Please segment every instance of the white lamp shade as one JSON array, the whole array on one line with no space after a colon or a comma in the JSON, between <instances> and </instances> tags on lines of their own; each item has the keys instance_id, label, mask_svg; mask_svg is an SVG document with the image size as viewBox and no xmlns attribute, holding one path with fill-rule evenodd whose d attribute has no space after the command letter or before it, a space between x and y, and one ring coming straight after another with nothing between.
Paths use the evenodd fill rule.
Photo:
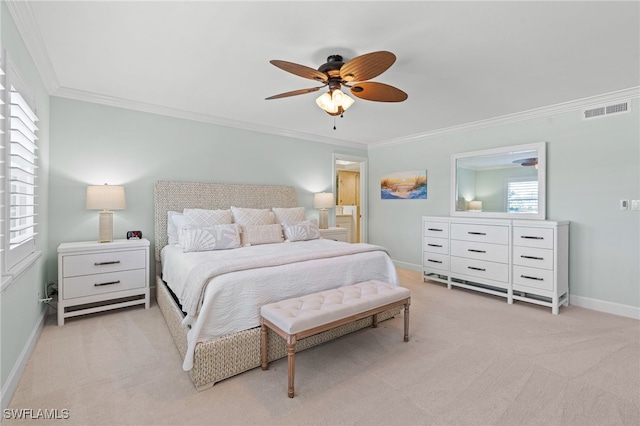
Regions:
<instances>
[{"instance_id":1,"label":"white lamp shade","mask_svg":"<svg viewBox=\"0 0 640 426\"><path fill-rule=\"evenodd\" d=\"M125 194L123 186L111 185L103 184L105 185L87 186L86 208L94 210L117 210L126 208Z\"/></svg>"},{"instance_id":2,"label":"white lamp shade","mask_svg":"<svg viewBox=\"0 0 640 426\"><path fill-rule=\"evenodd\" d=\"M324 193L318 193L314 194L314 207L321 209L333 208L335 206L334 193L328 193L322 192Z\"/></svg>"},{"instance_id":3,"label":"white lamp shade","mask_svg":"<svg viewBox=\"0 0 640 426\"><path fill-rule=\"evenodd\" d=\"M482 211L482 201L475 200L477 201L470 201L469 204L469 211Z\"/></svg>"}]
</instances>

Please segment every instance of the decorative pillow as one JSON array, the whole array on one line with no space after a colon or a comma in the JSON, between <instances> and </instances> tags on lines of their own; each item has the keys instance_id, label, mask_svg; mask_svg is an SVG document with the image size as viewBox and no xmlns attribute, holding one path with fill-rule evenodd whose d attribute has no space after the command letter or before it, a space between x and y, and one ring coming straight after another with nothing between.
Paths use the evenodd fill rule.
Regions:
<instances>
[{"instance_id":1,"label":"decorative pillow","mask_svg":"<svg viewBox=\"0 0 640 426\"><path fill-rule=\"evenodd\" d=\"M287 224L283 224L284 232L286 241L290 242L311 240L320 238L320 233L317 224L311 221L305 221L301 222Z\"/></svg>"},{"instance_id":2,"label":"decorative pillow","mask_svg":"<svg viewBox=\"0 0 640 426\"><path fill-rule=\"evenodd\" d=\"M235 224L223 224L214 226L202 227L191 227L187 226L183 228L183 251L188 252L218 250L240 248L240 238L239 225Z\"/></svg>"},{"instance_id":3,"label":"decorative pillow","mask_svg":"<svg viewBox=\"0 0 640 426\"><path fill-rule=\"evenodd\" d=\"M277 208L273 207L272 210L275 216L276 223L292 223L297 222L306 221L305 209L304 207L286 208Z\"/></svg>"},{"instance_id":4,"label":"decorative pillow","mask_svg":"<svg viewBox=\"0 0 640 426\"><path fill-rule=\"evenodd\" d=\"M167 228L168 245L178 244L180 240L179 235L181 233L184 222L184 217L183 213L174 211L168 211Z\"/></svg>"},{"instance_id":5,"label":"decorative pillow","mask_svg":"<svg viewBox=\"0 0 640 426\"><path fill-rule=\"evenodd\" d=\"M241 237L243 246L257 245L261 244L280 243L284 241L282 233L282 226L279 224L270 224L268 225L250 225L242 226L242 232Z\"/></svg>"},{"instance_id":6,"label":"decorative pillow","mask_svg":"<svg viewBox=\"0 0 640 426\"><path fill-rule=\"evenodd\" d=\"M212 226L224 224L229 224L233 223L231 210L216 210L194 209L184 209L185 226L198 227Z\"/></svg>"},{"instance_id":7,"label":"decorative pillow","mask_svg":"<svg viewBox=\"0 0 640 426\"><path fill-rule=\"evenodd\" d=\"M273 218L269 209L238 208L232 206L231 211L233 215L233 221L238 224L243 226L260 225L264 225L273 224Z\"/></svg>"}]
</instances>

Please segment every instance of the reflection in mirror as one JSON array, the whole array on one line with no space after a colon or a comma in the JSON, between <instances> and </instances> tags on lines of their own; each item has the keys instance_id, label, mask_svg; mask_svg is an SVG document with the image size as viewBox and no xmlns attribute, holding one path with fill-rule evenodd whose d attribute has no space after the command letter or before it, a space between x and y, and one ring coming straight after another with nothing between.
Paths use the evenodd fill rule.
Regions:
<instances>
[{"instance_id":1,"label":"reflection in mirror","mask_svg":"<svg viewBox=\"0 0 640 426\"><path fill-rule=\"evenodd\" d=\"M526 219L545 219L545 142L539 143L473 152L454 155L452 163L452 182L453 192L452 215L496 217L514 217Z\"/></svg>"}]
</instances>

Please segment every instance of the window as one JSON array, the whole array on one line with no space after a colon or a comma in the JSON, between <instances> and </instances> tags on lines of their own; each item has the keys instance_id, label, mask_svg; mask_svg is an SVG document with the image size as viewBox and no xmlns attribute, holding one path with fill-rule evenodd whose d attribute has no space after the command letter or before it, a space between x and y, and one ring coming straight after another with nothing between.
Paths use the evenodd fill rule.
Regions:
<instances>
[{"instance_id":1,"label":"window","mask_svg":"<svg viewBox=\"0 0 640 426\"><path fill-rule=\"evenodd\" d=\"M9 61L5 63L6 72L3 92L4 102L3 106L5 119L2 123L6 130L3 139L4 148L2 154L4 162L3 166L2 193L4 208L2 214L3 221L2 226L3 273L11 273L13 269L35 252L35 246L37 207L36 199L37 195L37 127L34 101Z\"/></svg>"},{"instance_id":2,"label":"window","mask_svg":"<svg viewBox=\"0 0 640 426\"><path fill-rule=\"evenodd\" d=\"M507 202L508 212L520 212L537 213L538 205L538 180L530 180L530 178L511 178L507 184Z\"/></svg>"}]
</instances>

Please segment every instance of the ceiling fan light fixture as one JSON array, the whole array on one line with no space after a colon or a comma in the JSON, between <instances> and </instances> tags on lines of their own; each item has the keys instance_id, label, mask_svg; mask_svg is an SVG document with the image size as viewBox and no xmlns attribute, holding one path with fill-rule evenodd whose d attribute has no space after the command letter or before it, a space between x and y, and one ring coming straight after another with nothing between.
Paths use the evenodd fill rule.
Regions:
<instances>
[{"instance_id":1,"label":"ceiling fan light fixture","mask_svg":"<svg viewBox=\"0 0 640 426\"><path fill-rule=\"evenodd\" d=\"M354 101L353 99L338 89L333 90L333 91L325 93L316 99L317 105L326 112L331 115L339 115L346 111L349 107L353 105Z\"/></svg>"}]
</instances>

